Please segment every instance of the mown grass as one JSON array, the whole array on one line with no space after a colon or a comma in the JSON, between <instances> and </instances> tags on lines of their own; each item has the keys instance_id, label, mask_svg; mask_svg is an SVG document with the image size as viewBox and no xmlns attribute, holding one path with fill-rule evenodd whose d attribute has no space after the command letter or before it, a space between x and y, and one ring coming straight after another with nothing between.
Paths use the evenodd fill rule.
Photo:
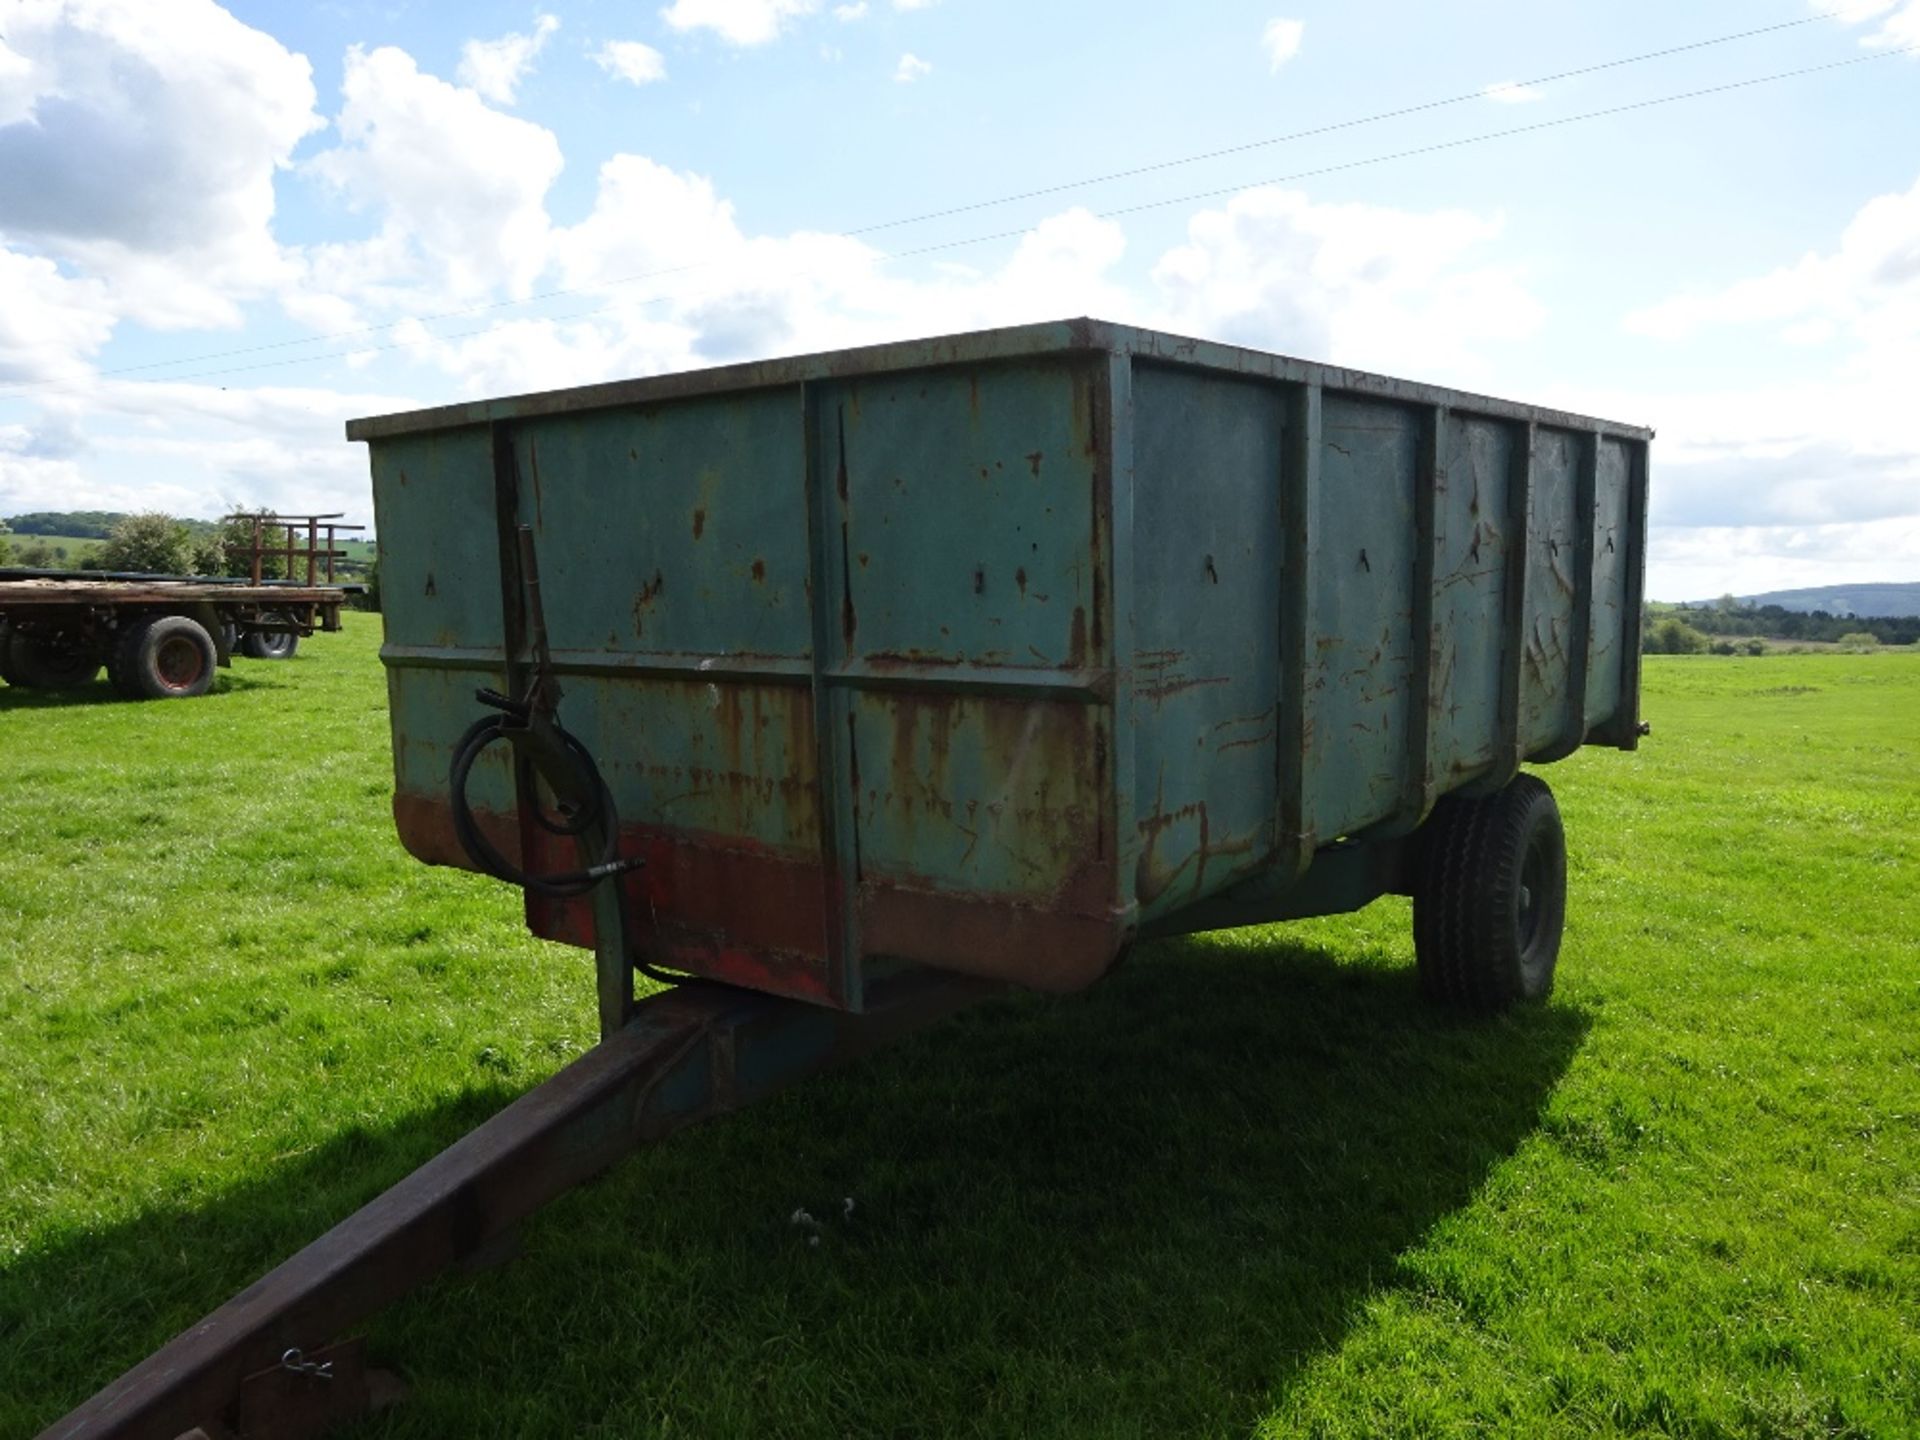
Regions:
<instances>
[{"instance_id":1,"label":"mown grass","mask_svg":"<svg viewBox=\"0 0 1920 1440\"><path fill-rule=\"evenodd\" d=\"M1406 908L1152 947L1086 997L996 1002L867 1063L641 1156L533 1221L514 1265L440 1283L375 1322L372 1343L413 1382L410 1403L358 1427L361 1435L1451 1435L1902 1436L1920 1427L1920 655L1653 659L1645 703L1657 733L1636 757L1592 751L1551 769L1573 842L1570 932L1552 1005L1488 1025L1428 1014L1413 997ZM586 957L526 939L513 894L408 861L392 838L377 621L356 615L287 665L240 664L211 699L171 706L0 696L0 1435L28 1434L592 1042L592 985ZM827 1227L817 1246L789 1218L803 1205Z\"/></svg>"}]
</instances>

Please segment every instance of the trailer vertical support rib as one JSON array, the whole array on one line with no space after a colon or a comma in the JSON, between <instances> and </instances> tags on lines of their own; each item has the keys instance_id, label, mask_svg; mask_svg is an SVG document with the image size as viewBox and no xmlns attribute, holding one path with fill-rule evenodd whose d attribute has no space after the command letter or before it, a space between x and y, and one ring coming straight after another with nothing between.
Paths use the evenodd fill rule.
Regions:
<instances>
[{"instance_id":1,"label":"trailer vertical support rib","mask_svg":"<svg viewBox=\"0 0 1920 1440\"><path fill-rule=\"evenodd\" d=\"M857 843L858 760L853 731L853 714L843 686L834 683L835 672L851 665L857 622L845 554L849 478L844 404L830 419L821 409L818 389L802 381L795 388L799 421L803 429L805 510L808 533L812 721L821 798L820 815L821 882L824 887L825 953L829 993L846 994L850 1008L859 1010L859 873Z\"/></svg>"},{"instance_id":2,"label":"trailer vertical support rib","mask_svg":"<svg viewBox=\"0 0 1920 1440\"><path fill-rule=\"evenodd\" d=\"M1622 638L1622 672L1619 711L1608 742L1629 750L1637 748L1640 726L1641 679L1643 643L1640 618L1644 599L1644 565L1637 564L1627 567L1623 622L1628 631ZM1650 473L1650 446L1643 440L1629 446L1628 507L1627 532L1632 555L1642 556L1646 554Z\"/></svg>"},{"instance_id":3,"label":"trailer vertical support rib","mask_svg":"<svg viewBox=\"0 0 1920 1440\"><path fill-rule=\"evenodd\" d=\"M1568 717L1564 731L1550 758L1564 758L1584 745L1588 729L1586 713L1591 647L1595 512L1602 433L1596 430L1582 434L1575 469L1574 523L1573 538L1574 621L1569 639L1567 694Z\"/></svg>"},{"instance_id":4,"label":"trailer vertical support rib","mask_svg":"<svg viewBox=\"0 0 1920 1440\"><path fill-rule=\"evenodd\" d=\"M1502 786L1517 774L1527 757L1520 696L1524 667L1528 602L1529 537L1533 482L1537 458L1538 432L1536 423L1527 422L1518 427L1509 480L1509 510L1503 552L1505 567L1502 612L1502 655L1494 780Z\"/></svg>"},{"instance_id":5,"label":"trailer vertical support rib","mask_svg":"<svg viewBox=\"0 0 1920 1440\"><path fill-rule=\"evenodd\" d=\"M1136 618L1133 610L1135 553L1134 362L1131 356L1108 352L1096 381L1098 387L1093 419L1106 483L1095 480L1108 505L1103 528L1107 543L1104 603L1111 610L1104 624L1108 654L1088 657L1092 667L1106 667L1115 679L1108 761L1113 779L1111 828L1122 874L1134 874L1141 846L1140 831L1126 819L1136 813L1138 780L1135 721L1132 700L1135 684ZM1129 931L1138 907L1137 896L1123 899Z\"/></svg>"},{"instance_id":6,"label":"trailer vertical support rib","mask_svg":"<svg viewBox=\"0 0 1920 1440\"><path fill-rule=\"evenodd\" d=\"M1414 491L1415 544L1411 582L1408 730L1406 737L1407 758L1400 811L1390 827L1401 832L1415 828L1434 803L1435 787L1431 735L1440 665L1434 619L1434 592L1440 536L1438 518L1440 494L1445 490L1444 446L1449 413L1446 406L1424 408Z\"/></svg>"},{"instance_id":7,"label":"trailer vertical support rib","mask_svg":"<svg viewBox=\"0 0 1920 1440\"><path fill-rule=\"evenodd\" d=\"M1312 701L1309 685L1313 638L1312 567L1316 546L1314 533L1323 449L1323 389L1317 382L1295 386L1290 402L1288 461L1277 488L1281 513L1282 575L1279 623L1280 661L1278 668L1276 770L1279 819L1274 871L1283 876L1298 877L1310 862L1315 843L1311 818L1307 815L1306 758L1312 739Z\"/></svg>"}]
</instances>

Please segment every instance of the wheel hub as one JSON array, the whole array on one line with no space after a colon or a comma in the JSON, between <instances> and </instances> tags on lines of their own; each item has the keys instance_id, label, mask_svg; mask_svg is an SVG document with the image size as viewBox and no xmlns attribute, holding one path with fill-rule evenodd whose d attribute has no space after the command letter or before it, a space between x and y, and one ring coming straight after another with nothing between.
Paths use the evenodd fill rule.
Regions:
<instances>
[{"instance_id":1,"label":"wheel hub","mask_svg":"<svg viewBox=\"0 0 1920 1440\"><path fill-rule=\"evenodd\" d=\"M1537 836L1529 845L1523 862L1521 880L1518 890L1517 920L1520 944L1523 953L1531 950L1539 936L1545 906L1539 903L1549 878L1548 873L1553 863L1552 848Z\"/></svg>"},{"instance_id":2,"label":"wheel hub","mask_svg":"<svg viewBox=\"0 0 1920 1440\"><path fill-rule=\"evenodd\" d=\"M172 637L162 644L155 658L156 668L163 681L173 689L187 689L199 680L204 669L204 659L198 647L185 637Z\"/></svg>"}]
</instances>

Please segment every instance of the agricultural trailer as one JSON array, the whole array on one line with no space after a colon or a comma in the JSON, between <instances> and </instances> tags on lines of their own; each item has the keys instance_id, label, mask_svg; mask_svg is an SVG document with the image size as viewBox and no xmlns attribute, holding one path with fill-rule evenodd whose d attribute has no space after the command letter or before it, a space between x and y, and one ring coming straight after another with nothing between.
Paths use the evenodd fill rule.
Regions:
<instances>
[{"instance_id":1,"label":"agricultural trailer","mask_svg":"<svg viewBox=\"0 0 1920 1440\"><path fill-rule=\"evenodd\" d=\"M211 689L218 667L228 666L235 653L258 659L290 659L300 639L318 629L337 630L346 589L277 584L247 585L214 579L132 575L80 576L67 573L0 569L0 681L26 689L63 690L89 684L105 669L116 691L130 699L194 698Z\"/></svg>"},{"instance_id":2,"label":"agricultural trailer","mask_svg":"<svg viewBox=\"0 0 1920 1440\"><path fill-rule=\"evenodd\" d=\"M1079 320L636 380L354 421L348 437L369 442L379 533L399 838L419 860L480 870L522 887L533 933L593 950L602 1043L101 1392L48 1436L175 1435L197 1424L252 1434L313 1433L377 1393L356 1342L333 1343L365 1315L455 1261L483 1253L526 1213L634 1147L743 1104L1010 985L1066 993L1094 983L1137 939L1351 910L1387 893L1411 895L1418 984L1434 1001L1481 1013L1543 998L1551 987L1565 912L1565 839L1550 789L1530 770L1588 745L1636 748L1649 431L1233 347ZM636 1001L636 973L668 983Z\"/></svg>"}]
</instances>

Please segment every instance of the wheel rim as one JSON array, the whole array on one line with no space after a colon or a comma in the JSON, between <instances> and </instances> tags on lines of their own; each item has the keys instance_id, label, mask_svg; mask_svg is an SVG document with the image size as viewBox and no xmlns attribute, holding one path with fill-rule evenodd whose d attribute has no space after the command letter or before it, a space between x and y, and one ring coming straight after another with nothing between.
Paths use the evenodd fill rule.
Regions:
<instances>
[{"instance_id":1,"label":"wheel rim","mask_svg":"<svg viewBox=\"0 0 1920 1440\"><path fill-rule=\"evenodd\" d=\"M1523 862L1518 895L1517 922L1520 950L1523 957L1531 957L1541 936L1552 901L1551 890L1555 865L1554 851L1550 836L1537 829L1529 841Z\"/></svg>"},{"instance_id":2,"label":"wheel rim","mask_svg":"<svg viewBox=\"0 0 1920 1440\"><path fill-rule=\"evenodd\" d=\"M205 659L199 647L187 636L173 636L162 642L155 656L155 667L162 682L170 689L179 690L188 689L200 680L206 669Z\"/></svg>"}]
</instances>

